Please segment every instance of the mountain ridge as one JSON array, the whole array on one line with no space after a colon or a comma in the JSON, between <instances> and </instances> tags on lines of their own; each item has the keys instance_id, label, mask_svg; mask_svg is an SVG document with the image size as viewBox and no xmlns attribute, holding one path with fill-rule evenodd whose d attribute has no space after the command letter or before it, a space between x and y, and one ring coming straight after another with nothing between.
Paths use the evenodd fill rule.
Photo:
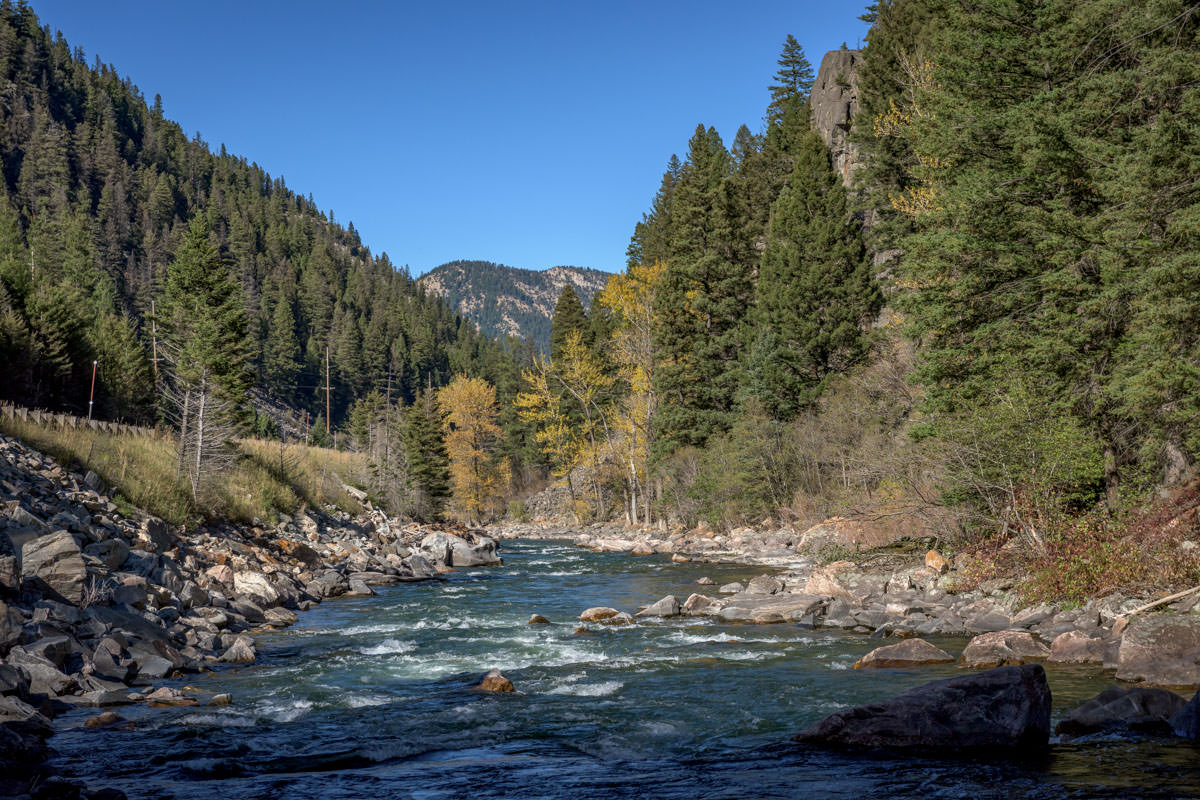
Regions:
<instances>
[{"instance_id":1,"label":"mountain ridge","mask_svg":"<svg viewBox=\"0 0 1200 800\"><path fill-rule=\"evenodd\" d=\"M586 308L607 282L610 273L587 267L560 265L541 270L513 267L488 261L462 259L441 264L420 277L417 281L426 291L440 296L459 313L468 318L486 335L497 337L514 336L527 339L545 350L549 344L551 318L559 296L565 286L572 285Z\"/></svg>"}]
</instances>

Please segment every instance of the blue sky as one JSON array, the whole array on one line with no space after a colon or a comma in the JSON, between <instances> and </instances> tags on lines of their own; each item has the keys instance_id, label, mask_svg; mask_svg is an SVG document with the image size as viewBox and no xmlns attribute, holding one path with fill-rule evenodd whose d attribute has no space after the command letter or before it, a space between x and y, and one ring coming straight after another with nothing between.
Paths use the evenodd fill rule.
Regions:
<instances>
[{"instance_id":1,"label":"blue sky","mask_svg":"<svg viewBox=\"0 0 1200 800\"><path fill-rule=\"evenodd\" d=\"M160 93L166 115L219 150L246 157L358 230L365 244L418 274L453 258L481 259L536 269L565 264L620 270L632 228L651 200L670 154L685 155L687 140L699 121L716 127L729 146L740 123L758 131L783 39L793 33L816 68L826 50L858 45L866 32L860 3L835 0L755 0L751 2L583 0L548 2L317 2L313 0L207 0L201 3L146 0L31 0L37 15L93 61L97 57L133 80L150 102Z\"/></svg>"}]
</instances>

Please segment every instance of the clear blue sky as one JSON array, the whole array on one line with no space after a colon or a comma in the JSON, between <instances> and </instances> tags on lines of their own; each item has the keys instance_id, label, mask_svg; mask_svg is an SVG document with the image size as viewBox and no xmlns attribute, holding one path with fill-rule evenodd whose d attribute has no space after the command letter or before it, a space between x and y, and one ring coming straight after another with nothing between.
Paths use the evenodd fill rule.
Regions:
<instances>
[{"instance_id":1,"label":"clear blue sky","mask_svg":"<svg viewBox=\"0 0 1200 800\"><path fill-rule=\"evenodd\" d=\"M715 126L729 146L740 123L758 130L785 35L793 33L816 68L826 50L857 46L866 33L861 3L838 0L669 0L446 1L429 3L295 0L204 0L30 0L42 21L84 50L90 64L97 56L139 87L149 103L160 93L166 115L210 144L252 161L358 230L365 244L418 274L453 258L481 259L536 269L565 264L620 270L632 227L649 205L670 154L683 154L697 122Z\"/></svg>"}]
</instances>

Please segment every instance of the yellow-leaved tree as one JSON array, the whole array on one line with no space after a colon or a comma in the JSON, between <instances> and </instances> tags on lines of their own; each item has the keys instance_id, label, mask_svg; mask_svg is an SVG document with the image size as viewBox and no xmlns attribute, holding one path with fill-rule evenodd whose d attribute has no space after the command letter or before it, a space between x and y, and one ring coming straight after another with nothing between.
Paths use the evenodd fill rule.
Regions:
<instances>
[{"instance_id":1,"label":"yellow-leaved tree","mask_svg":"<svg viewBox=\"0 0 1200 800\"><path fill-rule=\"evenodd\" d=\"M628 470L627 480L629 498L628 517L633 524L650 521L650 493L648 489L648 469L649 449L658 402L653 386L655 359L653 343L653 309L656 291L666 267L665 263L658 261L652 263L631 265L626 272L613 275L596 300L611 311L617 323L611 342L611 358L618 367L620 378L629 390L614 418L614 427L621 432L622 460Z\"/></svg>"},{"instance_id":2,"label":"yellow-leaved tree","mask_svg":"<svg viewBox=\"0 0 1200 800\"><path fill-rule=\"evenodd\" d=\"M443 418L443 428L452 484L452 513L467 524L477 523L496 514L509 489L510 473L508 463L495 453L503 432L497 423L498 413L495 387L485 380L458 375L449 384L438 391L438 405Z\"/></svg>"}]
</instances>

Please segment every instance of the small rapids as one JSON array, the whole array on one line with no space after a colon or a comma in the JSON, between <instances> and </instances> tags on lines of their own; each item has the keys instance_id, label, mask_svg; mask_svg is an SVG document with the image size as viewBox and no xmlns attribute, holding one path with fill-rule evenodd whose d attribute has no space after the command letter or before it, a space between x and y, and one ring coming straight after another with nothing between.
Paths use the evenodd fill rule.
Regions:
<instances>
[{"instance_id":1,"label":"small rapids","mask_svg":"<svg viewBox=\"0 0 1200 800\"><path fill-rule=\"evenodd\" d=\"M59 718L57 768L92 785L120 788L132 798L571 798L921 797L932 798L1200 797L1200 752L1190 743L1095 736L1056 746L1043 759L1023 760L830 752L789 744L789 735L841 708L881 699L927 681L960 673L953 665L874 672L849 668L880 641L844 632L785 625L749 626L687 618L576 633L578 612L600 604L633 611L670 593L685 598L703 574L720 583L751 578L758 570L726 565L672 564L664 558L585 553L564 542L506 542L504 567L456 572L443 582L383 587L377 597L327 601L290 629L259 635L260 662L170 682L200 696L232 692L233 706L154 709L137 706L117 709L131 724L99 730L84 729L85 711ZM1092 671L1049 670L1057 715L1098 692L1110 682ZM470 685L496 666L517 686L514 694L492 695L471 691ZM955 653L966 642L940 638L934 642ZM544 614L551 625L527 625L531 613Z\"/></svg>"}]
</instances>

